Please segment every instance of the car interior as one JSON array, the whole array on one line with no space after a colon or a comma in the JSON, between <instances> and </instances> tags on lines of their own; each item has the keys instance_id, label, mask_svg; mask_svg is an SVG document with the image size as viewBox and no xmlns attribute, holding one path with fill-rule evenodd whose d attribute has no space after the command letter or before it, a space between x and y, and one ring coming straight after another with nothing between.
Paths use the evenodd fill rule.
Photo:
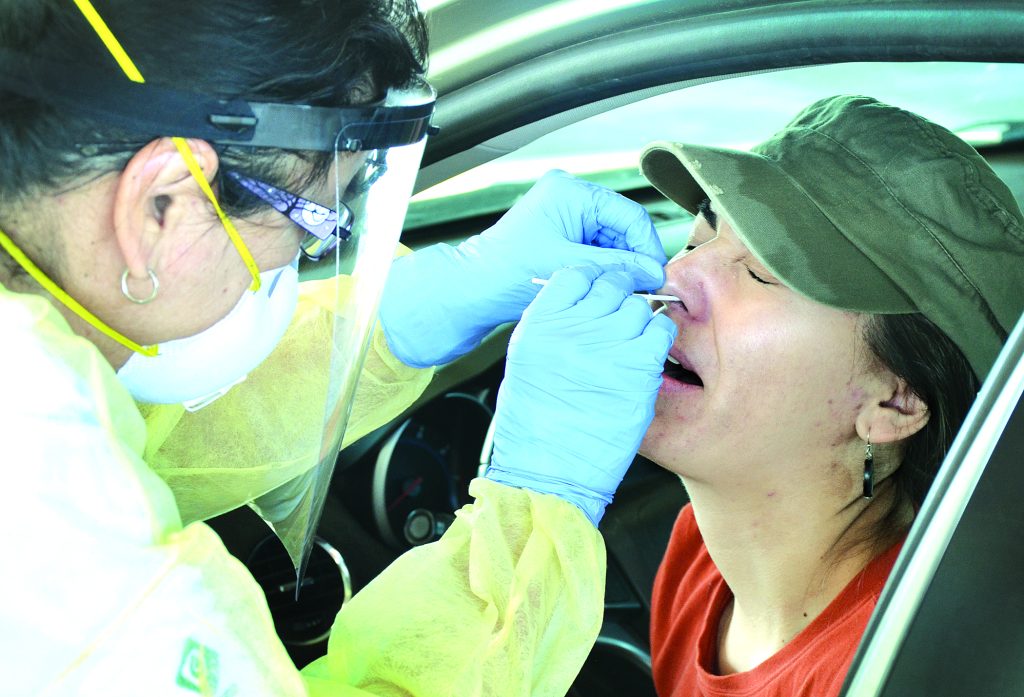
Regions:
<instances>
[{"instance_id":1,"label":"car interior","mask_svg":"<svg viewBox=\"0 0 1024 697\"><path fill-rule=\"evenodd\" d=\"M489 227L547 170L558 168L617 190L646 207L670 257L685 246L692 216L663 198L639 175L638 152L649 141L663 139L745 149L767 137L814 99L840 93L865 94L916 112L947 126L979 150L1024 205L1024 5L1018 2L689 0L628 2L438 0L420 3L428 15L432 50L429 78L440 94L434 121L441 131L430 138L401 241L412 250L439 242L455 244ZM1024 325L1018 325L984 387L916 520L847 678L846 695L1020 695L1024 686L1024 597L1019 585L1024 565L1024 508L1019 505L1024 447ZM299 667L324 653L331 623L341 606L403 552L439 538L468 497L468 484L490 460L492 418L511 326L503 326L468 355L440 368L426 393L400 416L347 448L339 457L315 548L296 601L296 577L288 555L255 513L245 507L209 521L231 552L244 562L265 590L278 633ZM654 695L647 633L653 580L673 523L687 496L677 477L638 456L600 526L608 551L604 626L569 695Z\"/></svg>"}]
</instances>

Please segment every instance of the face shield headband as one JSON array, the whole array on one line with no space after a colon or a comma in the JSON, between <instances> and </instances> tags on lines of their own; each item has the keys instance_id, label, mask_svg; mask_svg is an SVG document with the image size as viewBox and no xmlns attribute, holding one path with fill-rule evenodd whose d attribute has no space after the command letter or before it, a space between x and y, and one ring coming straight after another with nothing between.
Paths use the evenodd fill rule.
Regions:
<instances>
[{"instance_id":1,"label":"face shield headband","mask_svg":"<svg viewBox=\"0 0 1024 697\"><path fill-rule=\"evenodd\" d=\"M339 108L249 101L241 99L223 99L178 89L127 80L113 73L79 65L58 64L18 52L0 48L0 61L7 67L0 77L0 85L10 90L130 132L154 137L170 134L186 138L195 138L218 144L327 152L342 151L371 151L415 143L429 134L434 105L433 90L422 81L408 89L421 97L406 105L389 104Z\"/></svg>"}]
</instances>

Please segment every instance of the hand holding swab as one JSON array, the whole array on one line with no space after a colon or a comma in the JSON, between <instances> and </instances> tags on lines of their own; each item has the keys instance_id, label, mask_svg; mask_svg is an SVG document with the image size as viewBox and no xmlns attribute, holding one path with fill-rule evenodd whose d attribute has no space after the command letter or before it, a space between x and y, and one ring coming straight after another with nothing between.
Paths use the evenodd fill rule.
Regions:
<instances>
[{"instance_id":1,"label":"hand holding swab","mask_svg":"<svg viewBox=\"0 0 1024 697\"><path fill-rule=\"evenodd\" d=\"M645 292L635 292L633 294L648 300L662 301L665 302L678 302L679 298L675 296L650 294ZM542 286L548 284L547 280L539 278L532 278L530 282Z\"/></svg>"}]
</instances>

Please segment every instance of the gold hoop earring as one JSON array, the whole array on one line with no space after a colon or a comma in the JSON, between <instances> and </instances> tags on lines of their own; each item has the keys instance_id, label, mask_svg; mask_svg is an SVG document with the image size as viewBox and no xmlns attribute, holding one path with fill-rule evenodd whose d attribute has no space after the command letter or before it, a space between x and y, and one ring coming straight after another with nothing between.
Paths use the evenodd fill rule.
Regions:
<instances>
[{"instance_id":1,"label":"gold hoop earring","mask_svg":"<svg viewBox=\"0 0 1024 697\"><path fill-rule=\"evenodd\" d=\"M863 498L866 500L872 500L874 493L874 485L873 476L874 472L873 463L873 452L872 445L870 441L870 436L868 436L865 451L863 482Z\"/></svg>"},{"instance_id":2,"label":"gold hoop earring","mask_svg":"<svg viewBox=\"0 0 1024 697\"><path fill-rule=\"evenodd\" d=\"M130 301L137 304L146 304L152 301L156 298L159 286L159 282L153 270L148 268L146 270L152 285L152 290L149 296L145 298L139 298L133 295L130 291L127 284L129 269L126 267L121 277L121 292Z\"/></svg>"}]
</instances>

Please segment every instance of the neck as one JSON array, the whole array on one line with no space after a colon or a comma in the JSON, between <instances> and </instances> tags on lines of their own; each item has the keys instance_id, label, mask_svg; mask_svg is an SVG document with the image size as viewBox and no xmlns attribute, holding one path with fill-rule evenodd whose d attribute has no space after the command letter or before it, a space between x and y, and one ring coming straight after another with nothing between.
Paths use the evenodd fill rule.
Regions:
<instances>
[{"instance_id":1,"label":"neck","mask_svg":"<svg viewBox=\"0 0 1024 697\"><path fill-rule=\"evenodd\" d=\"M0 285L13 292L40 296L49 302L64 318L73 332L87 339L94 344L115 371L125 364L132 354L132 351L122 346L91 326L49 293L42 289L36 282L26 275L23 281L20 276L12 274L7 276L0 271Z\"/></svg>"},{"instance_id":2,"label":"neck","mask_svg":"<svg viewBox=\"0 0 1024 697\"><path fill-rule=\"evenodd\" d=\"M80 214L97 204L90 204L89 193L79 187L61 191L61 195L42 198L16 212L6 211L0 218L0 227L20 250L49 280L89 309L96 311L94 303L77 295L66 276L75 276L76 271L67 269L69 259L95 254L97 249L112 244L112 235L104 224L89 226L81 222L92 217ZM12 257L0 248L0 283L13 292L38 295L50 302L65 319L73 331L93 343L116 371L125 364L132 352L91 325L44 288ZM110 196L117 179L93 182L90 192L98 188ZM93 275L114 277L113 272L104 274L105 269L98 268L96 261L90 255L88 266ZM47 221L47 226L32 224L39 220ZM66 229L74 229L74 235L62 234ZM70 215L74 222L66 220Z\"/></svg>"},{"instance_id":3,"label":"neck","mask_svg":"<svg viewBox=\"0 0 1024 697\"><path fill-rule=\"evenodd\" d=\"M695 516L708 551L735 597L720 627L720 670L725 673L751 669L778 651L811 623L870 561L876 550L867 545L848 551L844 546L865 532L892 504L892 487L885 481L871 502L851 494L844 499L823 497L819 491L808 492L775 490L769 493L723 493L696 483L687 482Z\"/></svg>"}]
</instances>

